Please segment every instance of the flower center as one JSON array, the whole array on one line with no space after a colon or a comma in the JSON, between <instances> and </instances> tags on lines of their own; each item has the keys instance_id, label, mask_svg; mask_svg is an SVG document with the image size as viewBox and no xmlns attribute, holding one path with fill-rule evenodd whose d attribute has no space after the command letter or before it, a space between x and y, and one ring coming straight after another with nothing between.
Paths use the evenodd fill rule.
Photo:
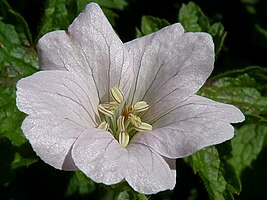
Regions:
<instances>
[{"instance_id":1,"label":"flower center","mask_svg":"<svg viewBox=\"0 0 267 200\"><path fill-rule=\"evenodd\" d=\"M141 118L138 115L142 112L148 110L149 106L145 101L140 101L132 105L127 105L124 101L124 95L122 91L116 87L110 88L110 94L113 100L113 101L97 105L101 120L101 123L96 127L98 128L106 130L112 133L122 146L125 147L127 146L130 140L137 132L142 131L148 131L152 130L152 126L148 123L142 122Z\"/></svg>"}]
</instances>

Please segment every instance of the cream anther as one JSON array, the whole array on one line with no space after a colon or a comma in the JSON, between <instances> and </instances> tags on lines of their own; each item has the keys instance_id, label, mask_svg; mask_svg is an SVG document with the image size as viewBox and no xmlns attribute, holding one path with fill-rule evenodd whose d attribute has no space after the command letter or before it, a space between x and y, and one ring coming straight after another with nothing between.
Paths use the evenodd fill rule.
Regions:
<instances>
[{"instance_id":1,"label":"cream anther","mask_svg":"<svg viewBox=\"0 0 267 200\"><path fill-rule=\"evenodd\" d=\"M124 126L125 119L124 121L125 117L124 116L120 116L117 120L117 127L119 132L121 132L125 131L125 124Z\"/></svg>"},{"instance_id":2,"label":"cream anther","mask_svg":"<svg viewBox=\"0 0 267 200\"><path fill-rule=\"evenodd\" d=\"M109 127L109 124L106 122L104 121L100 123L97 128L102 129L108 131Z\"/></svg>"},{"instance_id":3,"label":"cream anther","mask_svg":"<svg viewBox=\"0 0 267 200\"><path fill-rule=\"evenodd\" d=\"M119 104L121 104L123 102L124 98L124 96L121 90L117 87L114 87L110 89L110 93L113 100L117 102Z\"/></svg>"},{"instance_id":4,"label":"cream anther","mask_svg":"<svg viewBox=\"0 0 267 200\"><path fill-rule=\"evenodd\" d=\"M112 117L114 113L113 111L106 108L105 107L103 104L99 104L98 107L98 111L107 116Z\"/></svg>"},{"instance_id":5,"label":"cream anther","mask_svg":"<svg viewBox=\"0 0 267 200\"><path fill-rule=\"evenodd\" d=\"M150 124L143 122L142 122L139 127L134 128L138 131L151 131L152 130L152 126Z\"/></svg>"},{"instance_id":6,"label":"cream anther","mask_svg":"<svg viewBox=\"0 0 267 200\"><path fill-rule=\"evenodd\" d=\"M142 123L140 117L137 116L131 113L130 115L129 113L129 118L131 122L131 124L135 127L139 127L141 124Z\"/></svg>"},{"instance_id":7,"label":"cream anther","mask_svg":"<svg viewBox=\"0 0 267 200\"><path fill-rule=\"evenodd\" d=\"M136 103L135 103L133 107L133 112L137 112L135 113L142 112L148 110L149 106L145 101L140 101Z\"/></svg>"},{"instance_id":8,"label":"cream anther","mask_svg":"<svg viewBox=\"0 0 267 200\"><path fill-rule=\"evenodd\" d=\"M119 144L124 147L126 147L128 145L129 141L130 137L129 139L129 134L126 132L120 132L119 135Z\"/></svg>"}]
</instances>

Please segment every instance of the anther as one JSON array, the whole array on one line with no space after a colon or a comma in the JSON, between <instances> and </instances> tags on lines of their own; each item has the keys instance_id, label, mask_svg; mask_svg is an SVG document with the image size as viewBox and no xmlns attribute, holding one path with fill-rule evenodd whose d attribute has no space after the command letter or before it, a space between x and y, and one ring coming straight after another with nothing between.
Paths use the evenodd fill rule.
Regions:
<instances>
[{"instance_id":1,"label":"anther","mask_svg":"<svg viewBox=\"0 0 267 200\"><path fill-rule=\"evenodd\" d=\"M124 147L126 147L128 145L129 141L129 134L126 132L120 132L119 135L119 144Z\"/></svg>"},{"instance_id":2,"label":"anther","mask_svg":"<svg viewBox=\"0 0 267 200\"><path fill-rule=\"evenodd\" d=\"M145 101L140 101L136 103L135 103L133 107L133 112L137 112L135 113L142 112L148 110L149 106Z\"/></svg>"},{"instance_id":3,"label":"anther","mask_svg":"<svg viewBox=\"0 0 267 200\"><path fill-rule=\"evenodd\" d=\"M114 113L113 112L113 111L108 109L103 105L105 104L99 104L98 107L98 111L99 111L105 115L111 117L112 117Z\"/></svg>"},{"instance_id":4,"label":"anther","mask_svg":"<svg viewBox=\"0 0 267 200\"><path fill-rule=\"evenodd\" d=\"M121 90L117 87L114 87L110 89L110 92L111 96L115 102L116 101L119 105L120 104L123 102L124 98L124 96Z\"/></svg>"},{"instance_id":5,"label":"anther","mask_svg":"<svg viewBox=\"0 0 267 200\"><path fill-rule=\"evenodd\" d=\"M100 123L97 128L102 129L108 131L109 127L109 124L106 122L104 121Z\"/></svg>"},{"instance_id":6,"label":"anther","mask_svg":"<svg viewBox=\"0 0 267 200\"><path fill-rule=\"evenodd\" d=\"M117 120L117 125L119 132L124 132L125 130L125 126L124 125L125 119L124 121L125 117L123 116L119 116L119 118Z\"/></svg>"},{"instance_id":7,"label":"anther","mask_svg":"<svg viewBox=\"0 0 267 200\"><path fill-rule=\"evenodd\" d=\"M152 130L152 126L150 124L143 122L141 122L140 126L134 128L138 131L151 131Z\"/></svg>"},{"instance_id":8,"label":"anther","mask_svg":"<svg viewBox=\"0 0 267 200\"><path fill-rule=\"evenodd\" d=\"M140 117L137 116L131 113L129 114L129 118L130 120L132 125L136 127L139 127L141 124L142 123Z\"/></svg>"}]
</instances>

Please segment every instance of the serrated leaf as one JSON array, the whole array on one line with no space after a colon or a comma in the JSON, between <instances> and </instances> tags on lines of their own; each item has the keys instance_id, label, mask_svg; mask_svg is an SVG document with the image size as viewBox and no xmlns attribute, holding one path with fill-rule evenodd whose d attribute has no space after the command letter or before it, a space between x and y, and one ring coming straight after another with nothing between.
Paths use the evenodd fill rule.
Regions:
<instances>
[{"instance_id":1,"label":"serrated leaf","mask_svg":"<svg viewBox=\"0 0 267 200\"><path fill-rule=\"evenodd\" d=\"M25 140L22 136L20 129L20 124L24 117L24 114L20 113L16 107L15 98L15 87L16 81L23 77L31 74L36 71L38 66L37 61L37 54L34 48L30 46L25 46L25 40L26 42L25 34L22 38L16 31L14 26L6 24L0 21L0 39L1 43L0 54L0 108L1 112L0 119L1 124L0 129L0 133L11 140L14 145L19 145L25 142Z\"/></svg>"},{"instance_id":2,"label":"serrated leaf","mask_svg":"<svg viewBox=\"0 0 267 200\"><path fill-rule=\"evenodd\" d=\"M191 32L199 32L203 31L207 32L210 26L209 20L208 19L204 14L200 8L199 6L192 2L190 2L186 5L187 4L183 4L179 11L179 15L178 16L179 20L183 25L186 31Z\"/></svg>"},{"instance_id":3,"label":"serrated leaf","mask_svg":"<svg viewBox=\"0 0 267 200\"><path fill-rule=\"evenodd\" d=\"M199 94L221 102L233 104L240 108L247 116L251 117L255 117L261 120L266 121L267 111L267 98L266 94L267 88L267 71L265 68L255 67L250 67L248 68L234 71L211 78L202 88L199 93Z\"/></svg>"},{"instance_id":4,"label":"serrated leaf","mask_svg":"<svg viewBox=\"0 0 267 200\"><path fill-rule=\"evenodd\" d=\"M218 22L211 25L209 20L207 16L206 16L198 5L192 2L187 3L189 4L183 4L179 11L178 18L179 21L184 27L187 32L207 32L211 34L213 38L215 45L215 51L217 55L221 50L224 43L225 38L227 34L222 24Z\"/></svg>"},{"instance_id":5,"label":"serrated leaf","mask_svg":"<svg viewBox=\"0 0 267 200\"><path fill-rule=\"evenodd\" d=\"M17 109L15 99L15 90L16 82L21 78L30 75L36 71L38 67L37 60L37 54L34 48L30 46L25 34L23 33L18 33L13 25L4 23L0 21L0 69L0 141L8 139L10 141L8 149L14 153L12 160L9 160L9 173L13 173L11 170L21 166L26 166L36 161L36 156L28 145L27 141L23 135L20 127L25 115ZM2 156L12 156L12 154L10 153Z\"/></svg>"},{"instance_id":6,"label":"serrated leaf","mask_svg":"<svg viewBox=\"0 0 267 200\"><path fill-rule=\"evenodd\" d=\"M15 24L16 24L15 28L18 33L22 33L25 34L26 38L30 45L31 43L32 45L32 37L27 23L23 17L18 13L13 10L7 2L6 0L1 0L0 3L0 17L1 15L4 19L6 23Z\"/></svg>"},{"instance_id":7,"label":"serrated leaf","mask_svg":"<svg viewBox=\"0 0 267 200\"><path fill-rule=\"evenodd\" d=\"M209 27L208 32L209 33L212 35L215 45L215 51L216 53L220 52L223 46L225 38L226 38L227 33L224 29L223 25L222 24L218 22L213 24Z\"/></svg>"},{"instance_id":8,"label":"serrated leaf","mask_svg":"<svg viewBox=\"0 0 267 200\"><path fill-rule=\"evenodd\" d=\"M136 35L138 37L152 33L157 31L161 29L166 26L170 25L170 24L167 20L158 18L157 17L149 16L143 16L141 22L141 30L140 32L137 28Z\"/></svg>"},{"instance_id":9,"label":"serrated leaf","mask_svg":"<svg viewBox=\"0 0 267 200\"><path fill-rule=\"evenodd\" d=\"M230 160L231 163L235 168L240 177L242 173L245 168L250 167L251 167L253 162L257 157L265 146L267 145L265 142L267 139L267 124L254 124L250 123L243 126L239 129L236 132L235 137L232 141L231 139L232 147L232 153L233 157Z\"/></svg>"},{"instance_id":10,"label":"serrated leaf","mask_svg":"<svg viewBox=\"0 0 267 200\"><path fill-rule=\"evenodd\" d=\"M195 173L198 173L202 179L211 199L226 200L233 199L233 194L239 194L241 185L240 187L239 179L236 174L234 169L231 164L226 161L225 159L221 159L219 153L216 148L214 146L203 149L197 152L193 155L184 160L189 163L192 167Z\"/></svg>"},{"instance_id":11,"label":"serrated leaf","mask_svg":"<svg viewBox=\"0 0 267 200\"><path fill-rule=\"evenodd\" d=\"M41 25L39 30L39 34L37 38L38 39L47 32L55 30L65 30L77 15L77 9L76 5L77 5L75 0L47 0L46 3Z\"/></svg>"}]
</instances>

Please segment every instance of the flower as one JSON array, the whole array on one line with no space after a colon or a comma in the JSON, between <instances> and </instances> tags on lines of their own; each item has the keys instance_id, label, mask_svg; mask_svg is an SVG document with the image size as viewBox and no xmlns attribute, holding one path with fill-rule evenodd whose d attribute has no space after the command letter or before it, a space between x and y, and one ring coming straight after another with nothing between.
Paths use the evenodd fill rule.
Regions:
<instances>
[{"instance_id":1,"label":"flower","mask_svg":"<svg viewBox=\"0 0 267 200\"><path fill-rule=\"evenodd\" d=\"M216 102L195 94L204 83L213 70L214 57L214 47L211 36L206 33L185 33L181 24L174 24L154 33L123 44L114 31L98 5L90 2L86 7L85 11L80 14L69 27L67 31L54 31L46 34L39 41L37 46L41 71L20 80L17 84L17 107L28 115L23 122L22 127L23 132L31 144L34 150L42 160L56 168L66 170L80 170L97 183L114 184L126 180L133 189L143 194L152 194L164 190L174 188L176 180L175 159L190 155L202 148L229 140L234 134L234 129L230 123L236 123L244 120L243 114L234 106Z\"/></svg>"}]
</instances>

